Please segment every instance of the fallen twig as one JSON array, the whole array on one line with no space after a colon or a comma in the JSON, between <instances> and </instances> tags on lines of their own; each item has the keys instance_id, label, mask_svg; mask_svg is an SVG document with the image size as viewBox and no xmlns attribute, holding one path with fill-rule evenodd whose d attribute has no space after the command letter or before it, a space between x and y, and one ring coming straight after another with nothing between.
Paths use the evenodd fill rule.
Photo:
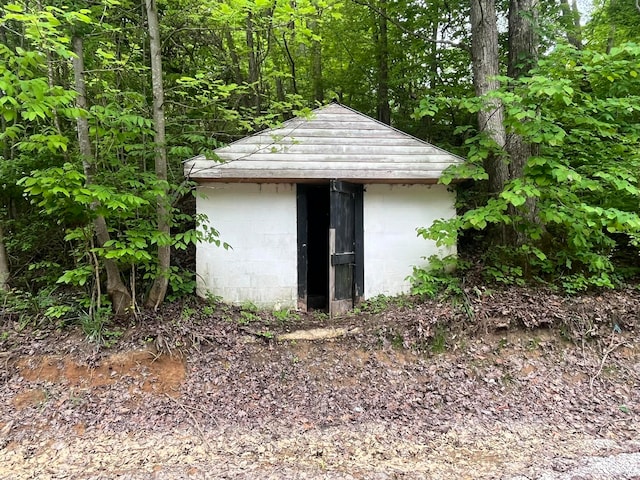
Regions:
<instances>
[{"instance_id":1,"label":"fallen twig","mask_svg":"<svg viewBox=\"0 0 640 480\"><path fill-rule=\"evenodd\" d=\"M171 400L175 403L184 411L189 415L202 441L210 452L213 452L213 449L207 439L199 423L195 417L187 407L177 400L169 395L165 393L165 396Z\"/></svg>"},{"instance_id":2,"label":"fallen twig","mask_svg":"<svg viewBox=\"0 0 640 480\"><path fill-rule=\"evenodd\" d=\"M593 386L595 381L600 375L603 369L607 359L610 353L611 353L619 347L626 343L624 340L615 344L613 344L615 336L612 334L610 345L604 353L597 371L590 379L589 385L590 387L590 391L593 392Z\"/></svg>"}]
</instances>

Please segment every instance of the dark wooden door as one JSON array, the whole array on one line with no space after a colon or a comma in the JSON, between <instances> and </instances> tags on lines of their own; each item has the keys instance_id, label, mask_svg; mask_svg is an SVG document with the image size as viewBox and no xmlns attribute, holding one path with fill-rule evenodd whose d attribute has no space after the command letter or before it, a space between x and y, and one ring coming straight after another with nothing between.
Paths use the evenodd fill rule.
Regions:
<instances>
[{"instance_id":1,"label":"dark wooden door","mask_svg":"<svg viewBox=\"0 0 640 480\"><path fill-rule=\"evenodd\" d=\"M363 255L363 189L362 185L333 180L330 183L329 260L329 312L332 316L341 314L351 309L359 301L363 294L364 280Z\"/></svg>"}]
</instances>

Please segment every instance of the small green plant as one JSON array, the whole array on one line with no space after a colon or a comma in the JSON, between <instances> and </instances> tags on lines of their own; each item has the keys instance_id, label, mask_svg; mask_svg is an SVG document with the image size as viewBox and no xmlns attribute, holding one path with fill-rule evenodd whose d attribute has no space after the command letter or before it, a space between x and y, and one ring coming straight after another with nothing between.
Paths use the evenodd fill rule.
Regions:
<instances>
[{"instance_id":1,"label":"small green plant","mask_svg":"<svg viewBox=\"0 0 640 480\"><path fill-rule=\"evenodd\" d=\"M251 312L258 312L258 308L253 302L249 301L245 301L241 306L241 310Z\"/></svg>"},{"instance_id":2,"label":"small green plant","mask_svg":"<svg viewBox=\"0 0 640 480\"><path fill-rule=\"evenodd\" d=\"M540 346L540 339L536 337L533 338L528 340L527 348L530 352L531 351L537 350Z\"/></svg>"},{"instance_id":3,"label":"small green plant","mask_svg":"<svg viewBox=\"0 0 640 480\"><path fill-rule=\"evenodd\" d=\"M253 302L249 301L245 301L241 306L240 315L236 322L241 325L247 325L253 322L259 321L260 317L258 314L259 310L257 306Z\"/></svg>"},{"instance_id":4,"label":"small green plant","mask_svg":"<svg viewBox=\"0 0 640 480\"><path fill-rule=\"evenodd\" d=\"M274 332L268 330L264 330L259 332L258 331L258 335L268 340L271 340L275 338L275 336Z\"/></svg>"},{"instance_id":5,"label":"small green plant","mask_svg":"<svg viewBox=\"0 0 640 480\"><path fill-rule=\"evenodd\" d=\"M412 298L406 295L399 295L393 298L393 302L397 307L404 308L408 308L412 306Z\"/></svg>"},{"instance_id":6,"label":"small green plant","mask_svg":"<svg viewBox=\"0 0 640 480\"><path fill-rule=\"evenodd\" d=\"M364 302L360 307L361 311L377 314L381 313L387 309L388 309L392 302L390 297L383 295L379 295Z\"/></svg>"},{"instance_id":7,"label":"small green plant","mask_svg":"<svg viewBox=\"0 0 640 480\"><path fill-rule=\"evenodd\" d=\"M314 310L312 314L315 319L319 321L325 321L330 319L330 317L328 313L320 310Z\"/></svg>"},{"instance_id":8,"label":"small green plant","mask_svg":"<svg viewBox=\"0 0 640 480\"><path fill-rule=\"evenodd\" d=\"M403 348L404 346L404 338L401 334L396 332L392 335L390 340L392 348L399 350Z\"/></svg>"},{"instance_id":9,"label":"small green plant","mask_svg":"<svg viewBox=\"0 0 640 480\"><path fill-rule=\"evenodd\" d=\"M240 318L238 319L238 323L242 325L247 325L253 322L260 320L260 317L255 313L251 311L242 310L240 313Z\"/></svg>"},{"instance_id":10,"label":"small green plant","mask_svg":"<svg viewBox=\"0 0 640 480\"><path fill-rule=\"evenodd\" d=\"M188 271L182 270L176 267L171 267L171 271L169 273L169 292L166 297L168 301L173 301L191 294L195 291L196 286L196 282L194 274Z\"/></svg>"},{"instance_id":11,"label":"small green plant","mask_svg":"<svg viewBox=\"0 0 640 480\"><path fill-rule=\"evenodd\" d=\"M211 292L207 292L205 298L206 302L209 306L214 307L221 303L222 303L223 298L220 296L213 295Z\"/></svg>"},{"instance_id":12,"label":"small green plant","mask_svg":"<svg viewBox=\"0 0 640 480\"><path fill-rule=\"evenodd\" d=\"M100 345L111 346L114 344L118 337L122 335L122 332L110 330L106 327L111 323L111 308L103 306L95 309L91 312L83 312L80 316L80 325L84 333L87 337L89 341L96 343Z\"/></svg>"},{"instance_id":13,"label":"small green plant","mask_svg":"<svg viewBox=\"0 0 640 480\"><path fill-rule=\"evenodd\" d=\"M447 346L447 331L444 325L437 325L433 336L430 343L430 349L432 353L445 353Z\"/></svg>"},{"instance_id":14,"label":"small green plant","mask_svg":"<svg viewBox=\"0 0 640 480\"><path fill-rule=\"evenodd\" d=\"M300 317L297 312L293 312L289 309L280 309L273 311L273 315L280 324L286 324L287 322L300 320Z\"/></svg>"},{"instance_id":15,"label":"small green plant","mask_svg":"<svg viewBox=\"0 0 640 480\"><path fill-rule=\"evenodd\" d=\"M121 338L123 334L123 330L117 330L105 329L102 336L103 338L103 344L106 348L110 348L117 344L117 341Z\"/></svg>"},{"instance_id":16,"label":"small green plant","mask_svg":"<svg viewBox=\"0 0 640 480\"><path fill-rule=\"evenodd\" d=\"M401 308L406 308L412 306L412 300L410 296L405 295L389 296L382 294L366 300L355 307L351 311L352 314L357 315L362 313L379 314L394 306Z\"/></svg>"},{"instance_id":17,"label":"small green plant","mask_svg":"<svg viewBox=\"0 0 640 480\"><path fill-rule=\"evenodd\" d=\"M412 284L412 294L433 298L440 294L449 295L458 295L462 294L459 277L454 274L455 270L467 266L461 261L452 255L441 258L434 255L428 258L429 265L425 268L417 267L413 267L413 274L408 278Z\"/></svg>"},{"instance_id":18,"label":"small green plant","mask_svg":"<svg viewBox=\"0 0 640 480\"><path fill-rule=\"evenodd\" d=\"M504 337L499 340L498 345L496 349L496 353L498 353L508 346L508 342L507 338L504 338Z\"/></svg>"},{"instance_id":19,"label":"small green plant","mask_svg":"<svg viewBox=\"0 0 640 480\"><path fill-rule=\"evenodd\" d=\"M73 307L66 305L55 305L50 307L44 312L44 316L48 318L55 319L60 319L64 317L74 311Z\"/></svg>"},{"instance_id":20,"label":"small green plant","mask_svg":"<svg viewBox=\"0 0 640 480\"><path fill-rule=\"evenodd\" d=\"M506 386L514 384L515 380L513 376L510 372L507 372L502 375L501 380L501 384Z\"/></svg>"},{"instance_id":21,"label":"small green plant","mask_svg":"<svg viewBox=\"0 0 640 480\"><path fill-rule=\"evenodd\" d=\"M210 305L203 306L202 313L207 316L212 316L214 313L214 307Z\"/></svg>"},{"instance_id":22,"label":"small green plant","mask_svg":"<svg viewBox=\"0 0 640 480\"><path fill-rule=\"evenodd\" d=\"M71 318L77 319L77 305L80 303L74 299L65 298L65 297L56 293L56 287L42 289L36 294L14 289L0 296L0 301L5 312L17 315L19 320L18 324L20 329L30 326L37 327L47 320L61 323ZM68 304L64 304L64 301L68 303L73 300L73 306Z\"/></svg>"},{"instance_id":23,"label":"small green plant","mask_svg":"<svg viewBox=\"0 0 640 480\"><path fill-rule=\"evenodd\" d=\"M520 266L512 266L505 264L499 264L486 267L484 274L487 279L491 281L508 285L513 285L524 286L526 282L525 282L523 270Z\"/></svg>"},{"instance_id":24,"label":"small green plant","mask_svg":"<svg viewBox=\"0 0 640 480\"><path fill-rule=\"evenodd\" d=\"M181 320L188 320L194 315L195 311L195 309L191 307L187 306L183 306L181 313Z\"/></svg>"}]
</instances>

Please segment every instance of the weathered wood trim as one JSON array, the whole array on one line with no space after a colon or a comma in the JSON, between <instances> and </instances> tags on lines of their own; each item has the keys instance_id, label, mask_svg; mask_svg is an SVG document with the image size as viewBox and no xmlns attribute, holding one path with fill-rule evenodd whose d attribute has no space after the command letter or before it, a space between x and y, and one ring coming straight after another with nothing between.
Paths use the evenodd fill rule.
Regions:
<instances>
[{"instance_id":1,"label":"weathered wood trim","mask_svg":"<svg viewBox=\"0 0 640 480\"><path fill-rule=\"evenodd\" d=\"M313 145L331 146L338 145L371 145L372 141L371 137L356 137L336 136L332 132L326 131L318 132L318 135L309 135L307 130L304 137L299 137L295 135L279 136L272 134L260 134L245 138L242 142L242 145L271 145L275 144L282 145L308 146ZM392 137L375 137L376 144L384 147L405 146L418 146L415 139L398 136ZM444 153L449 153L431 144L432 148ZM222 147L220 150L224 151L227 147ZM241 145L239 141L237 145Z\"/></svg>"},{"instance_id":2,"label":"weathered wood trim","mask_svg":"<svg viewBox=\"0 0 640 480\"><path fill-rule=\"evenodd\" d=\"M315 154L307 154L305 161L293 161L289 158L276 158L277 166L267 157L283 157L285 154L257 154L251 162L239 161L200 167L206 170L214 171L249 170L326 170L342 169L349 170L376 170L389 169L408 170L419 174L421 170L442 171L451 164L447 162L428 161L423 157L416 155L411 157L392 159L376 155L368 156L377 162L368 162L364 161L365 156L334 156Z\"/></svg>"},{"instance_id":3,"label":"weathered wood trim","mask_svg":"<svg viewBox=\"0 0 640 480\"><path fill-rule=\"evenodd\" d=\"M287 179L291 183L296 183L305 179L325 179L335 178L352 181L360 180L360 183L372 183L377 180L381 183L387 183L382 181L390 181L395 180L401 183L417 183L418 179L438 181L442 170L423 171L418 175L406 169L400 170L388 168L387 169L369 170L365 171L356 169L310 170L292 169L271 171L242 169L216 170L209 170L193 173L189 176L195 180L201 179L229 181L233 179L244 179L253 183L258 179Z\"/></svg>"},{"instance_id":4,"label":"weathered wood trim","mask_svg":"<svg viewBox=\"0 0 640 480\"><path fill-rule=\"evenodd\" d=\"M304 143L284 142L247 143L236 145L233 149L217 151L217 155L224 160L244 159L246 155L251 155L251 161L256 160L256 156L263 155L271 161L278 160L284 160L306 162L306 157L295 159L290 158L295 154L328 157L343 156L348 161L351 156L366 157L366 161L376 161L379 157L391 161L405 156L416 158L415 162L431 161L430 156L443 157L453 160L452 156L434 147L417 145L399 145L397 141L395 145L382 147L375 139L370 139L369 143L356 145L351 142L347 142L342 144L330 143L326 140L321 143L309 144L305 139Z\"/></svg>"},{"instance_id":5,"label":"weathered wood trim","mask_svg":"<svg viewBox=\"0 0 640 480\"><path fill-rule=\"evenodd\" d=\"M320 184L324 183L329 179L325 177L311 178L280 178L276 177L270 178L258 177L254 178L238 177L212 178L196 178L192 179L202 186L229 183L277 183L300 184ZM418 184L433 185L437 184L438 180L433 178L417 179L400 178L396 179L380 179L364 178L348 179L341 177L340 180L348 180L352 183L361 184L383 184L406 185Z\"/></svg>"},{"instance_id":6,"label":"weathered wood trim","mask_svg":"<svg viewBox=\"0 0 640 480\"><path fill-rule=\"evenodd\" d=\"M329 262L329 275L328 298L328 306L330 318L334 316L334 311L337 307L335 299L335 267L332 265L330 260L336 251L335 241L336 239L336 233L335 228L329 228L329 253L327 261Z\"/></svg>"},{"instance_id":7,"label":"weathered wood trim","mask_svg":"<svg viewBox=\"0 0 640 480\"><path fill-rule=\"evenodd\" d=\"M298 307L303 311L307 311L308 289L307 279L308 271L308 251L307 247L308 239L308 227L307 190L304 185L296 185L297 209L297 234L298 256Z\"/></svg>"},{"instance_id":8,"label":"weathered wood trim","mask_svg":"<svg viewBox=\"0 0 640 480\"><path fill-rule=\"evenodd\" d=\"M359 304L364 295L364 235L364 186L360 186L356 194L355 201L355 259L354 282L354 295L352 307Z\"/></svg>"}]
</instances>

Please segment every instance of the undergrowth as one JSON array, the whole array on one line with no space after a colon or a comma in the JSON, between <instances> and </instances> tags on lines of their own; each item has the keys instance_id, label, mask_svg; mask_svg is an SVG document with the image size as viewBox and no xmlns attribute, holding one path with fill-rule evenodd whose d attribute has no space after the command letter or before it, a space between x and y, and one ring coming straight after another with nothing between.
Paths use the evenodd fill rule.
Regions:
<instances>
[{"instance_id":1,"label":"undergrowth","mask_svg":"<svg viewBox=\"0 0 640 480\"><path fill-rule=\"evenodd\" d=\"M19 332L29 328L35 330L59 329L79 327L86 336L88 341L107 347L114 345L118 338L122 335L122 331L114 326L109 300L105 297L101 298L100 306L91 298L59 290L55 288L40 289L36 294L16 289L0 293L0 319L3 323L12 322L13 328Z\"/></svg>"}]
</instances>

